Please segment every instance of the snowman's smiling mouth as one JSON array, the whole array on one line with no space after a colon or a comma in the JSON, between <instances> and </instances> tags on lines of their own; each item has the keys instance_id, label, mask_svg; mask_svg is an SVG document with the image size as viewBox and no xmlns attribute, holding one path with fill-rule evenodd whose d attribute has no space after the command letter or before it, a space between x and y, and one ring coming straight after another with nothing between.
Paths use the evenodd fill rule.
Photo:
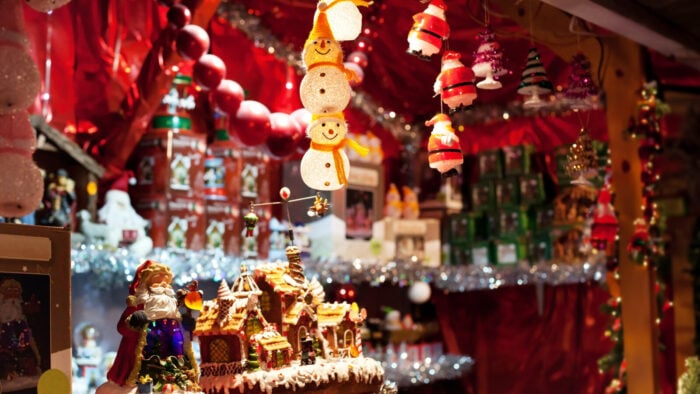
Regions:
<instances>
[{"instance_id":1,"label":"snowman's smiling mouth","mask_svg":"<svg viewBox=\"0 0 700 394\"><path fill-rule=\"evenodd\" d=\"M331 133L332 137L328 137L325 133L322 133L322 136L328 140L333 140L339 135L337 134L332 134Z\"/></svg>"},{"instance_id":2,"label":"snowman's smiling mouth","mask_svg":"<svg viewBox=\"0 0 700 394\"><path fill-rule=\"evenodd\" d=\"M317 49L315 49L315 52L321 55L327 55L331 50L330 48L324 52L320 51Z\"/></svg>"}]
</instances>

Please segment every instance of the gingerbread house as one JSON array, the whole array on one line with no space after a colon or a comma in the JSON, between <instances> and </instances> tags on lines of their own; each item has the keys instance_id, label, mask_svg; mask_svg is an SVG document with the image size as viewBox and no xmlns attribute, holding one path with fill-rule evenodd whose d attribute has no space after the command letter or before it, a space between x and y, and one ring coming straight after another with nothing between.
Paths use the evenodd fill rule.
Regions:
<instances>
[{"instance_id":1,"label":"gingerbread house","mask_svg":"<svg viewBox=\"0 0 700 394\"><path fill-rule=\"evenodd\" d=\"M316 311L317 315L319 332L323 347L324 358L337 358L358 357L362 352L360 326L366 317L366 313L365 309L359 310L357 304L339 303L335 303L323 303L318 306Z\"/></svg>"}]
</instances>

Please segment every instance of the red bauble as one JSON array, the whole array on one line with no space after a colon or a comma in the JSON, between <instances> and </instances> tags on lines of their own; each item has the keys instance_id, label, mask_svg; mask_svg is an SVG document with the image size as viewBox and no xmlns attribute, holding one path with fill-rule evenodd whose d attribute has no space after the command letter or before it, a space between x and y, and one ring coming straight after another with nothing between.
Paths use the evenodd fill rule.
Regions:
<instances>
[{"instance_id":1,"label":"red bauble","mask_svg":"<svg viewBox=\"0 0 700 394\"><path fill-rule=\"evenodd\" d=\"M167 21L177 28L181 28L190 23L191 17L191 13L190 9L185 6L181 4L176 4L171 6L167 13Z\"/></svg>"},{"instance_id":2,"label":"red bauble","mask_svg":"<svg viewBox=\"0 0 700 394\"><path fill-rule=\"evenodd\" d=\"M297 140L303 136L300 126L290 115L278 112L270 114L270 131L265 144L268 152L275 158L282 159L296 152L297 144Z\"/></svg>"},{"instance_id":3,"label":"red bauble","mask_svg":"<svg viewBox=\"0 0 700 394\"><path fill-rule=\"evenodd\" d=\"M193 78L196 84L206 90L212 90L217 88L224 78L226 74L226 65L218 56L211 54L205 54L196 61L193 67Z\"/></svg>"},{"instance_id":4,"label":"red bauble","mask_svg":"<svg viewBox=\"0 0 700 394\"><path fill-rule=\"evenodd\" d=\"M232 80L224 79L212 92L214 101L218 110L230 115L235 115L240 107L241 103L244 99L244 90L238 83Z\"/></svg>"},{"instance_id":5,"label":"red bauble","mask_svg":"<svg viewBox=\"0 0 700 394\"><path fill-rule=\"evenodd\" d=\"M176 38L176 49L181 56L187 60L197 60L209 50L210 41L207 31L196 25L188 24L178 31Z\"/></svg>"},{"instance_id":6,"label":"red bauble","mask_svg":"<svg viewBox=\"0 0 700 394\"><path fill-rule=\"evenodd\" d=\"M368 64L368 59L367 55L363 52L358 51L354 51L348 55L347 60L349 62L355 63L356 64L362 68L366 68Z\"/></svg>"},{"instance_id":7,"label":"red bauble","mask_svg":"<svg viewBox=\"0 0 700 394\"><path fill-rule=\"evenodd\" d=\"M270 131L270 112L267 107L259 102L252 100L244 100L241 104L235 116L230 120L230 133L232 137L240 143L246 146L252 147L260 145L265 142Z\"/></svg>"},{"instance_id":8,"label":"red bauble","mask_svg":"<svg viewBox=\"0 0 700 394\"><path fill-rule=\"evenodd\" d=\"M306 134L306 130L311 121L312 114L308 110L304 108L300 108L292 112L290 115L300 126L300 130L301 138L298 139L297 144L297 153L304 154L309 149L310 145L310 140Z\"/></svg>"}]
</instances>

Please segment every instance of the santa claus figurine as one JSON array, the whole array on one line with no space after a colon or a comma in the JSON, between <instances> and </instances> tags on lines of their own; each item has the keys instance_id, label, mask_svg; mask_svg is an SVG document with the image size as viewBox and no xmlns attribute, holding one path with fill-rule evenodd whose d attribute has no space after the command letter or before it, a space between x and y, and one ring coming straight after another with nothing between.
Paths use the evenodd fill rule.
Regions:
<instances>
[{"instance_id":1,"label":"santa claus figurine","mask_svg":"<svg viewBox=\"0 0 700 394\"><path fill-rule=\"evenodd\" d=\"M104 206L98 210L98 215L99 221L107 226L107 230L105 236L105 243L116 248L120 246L126 247L132 255L139 257L144 257L152 250L153 244L152 239L147 236L145 228L148 226L149 222L139 215L132 206L128 192L128 183L131 178L131 174L126 172L112 184L112 188L106 193ZM89 226L82 225L83 231L89 230Z\"/></svg>"},{"instance_id":2,"label":"santa claus figurine","mask_svg":"<svg viewBox=\"0 0 700 394\"><path fill-rule=\"evenodd\" d=\"M461 55L454 51L446 51L442 58L442 67L434 85L434 91L436 95L441 95L442 100L450 109L450 113L471 108L473 101L477 98L476 88L474 84L475 76L473 71L460 62Z\"/></svg>"},{"instance_id":3,"label":"santa claus figurine","mask_svg":"<svg viewBox=\"0 0 700 394\"><path fill-rule=\"evenodd\" d=\"M450 29L446 21L445 12L447 8L445 4L442 0L432 0L424 12L413 15L414 23L408 35L408 42L409 44L408 53L419 57L424 60L429 60L432 55L440 52L443 41L449 37Z\"/></svg>"},{"instance_id":4,"label":"santa claus figurine","mask_svg":"<svg viewBox=\"0 0 700 394\"><path fill-rule=\"evenodd\" d=\"M445 177L453 176L458 174L457 167L463 163L463 156L459 140L454 131L449 117L445 114L436 114L431 120L425 122L426 126L434 126L428 141L428 154L429 166L439 171Z\"/></svg>"},{"instance_id":5,"label":"santa claus figurine","mask_svg":"<svg viewBox=\"0 0 700 394\"><path fill-rule=\"evenodd\" d=\"M15 387L14 381L19 382L26 377L38 377L40 373L39 364L40 360L38 350L24 312L22 294L22 286L17 280L9 278L0 281L0 379L3 389L11 391L26 387Z\"/></svg>"},{"instance_id":6,"label":"santa claus figurine","mask_svg":"<svg viewBox=\"0 0 700 394\"><path fill-rule=\"evenodd\" d=\"M96 393L112 393L131 390L141 378L148 376L152 380L155 387L161 387L166 384L173 384L183 391L198 391L198 367L191 347L189 331L194 330L195 320L187 313L183 319L179 311L180 301L187 297L188 291L179 290L176 294L171 285L172 279L172 271L167 265L146 259L137 269L127 297L127 306L116 327L122 338L115 360L107 375L109 381L99 387Z\"/></svg>"}]
</instances>

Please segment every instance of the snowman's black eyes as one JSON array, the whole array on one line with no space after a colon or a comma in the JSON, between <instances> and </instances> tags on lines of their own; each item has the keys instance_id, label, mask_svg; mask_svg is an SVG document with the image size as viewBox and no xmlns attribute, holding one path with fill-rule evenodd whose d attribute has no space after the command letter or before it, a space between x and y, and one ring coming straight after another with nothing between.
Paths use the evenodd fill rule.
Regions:
<instances>
[{"instance_id":1,"label":"snowman's black eyes","mask_svg":"<svg viewBox=\"0 0 700 394\"><path fill-rule=\"evenodd\" d=\"M336 127L340 128L338 127L340 127L339 123L336 123Z\"/></svg>"},{"instance_id":2,"label":"snowman's black eyes","mask_svg":"<svg viewBox=\"0 0 700 394\"><path fill-rule=\"evenodd\" d=\"M321 126L324 127L327 125L324 123L322 123Z\"/></svg>"},{"instance_id":3,"label":"snowman's black eyes","mask_svg":"<svg viewBox=\"0 0 700 394\"><path fill-rule=\"evenodd\" d=\"M329 44L332 42L330 40L326 40L326 43Z\"/></svg>"}]
</instances>

